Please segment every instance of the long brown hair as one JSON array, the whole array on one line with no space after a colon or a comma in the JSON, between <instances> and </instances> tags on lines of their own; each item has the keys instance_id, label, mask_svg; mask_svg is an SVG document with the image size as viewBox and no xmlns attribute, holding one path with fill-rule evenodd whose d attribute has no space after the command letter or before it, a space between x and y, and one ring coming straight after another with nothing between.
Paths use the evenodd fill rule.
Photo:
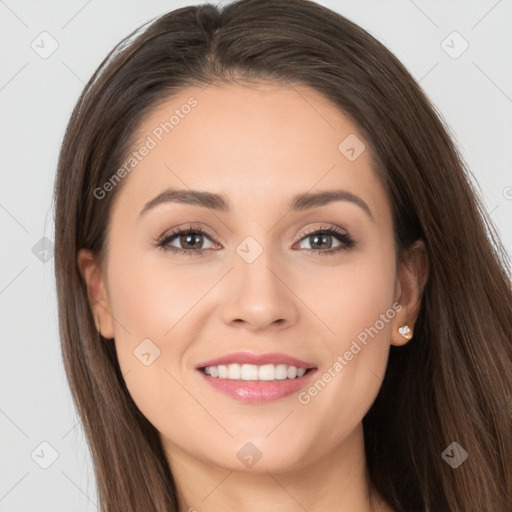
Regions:
<instances>
[{"instance_id":1,"label":"long brown hair","mask_svg":"<svg viewBox=\"0 0 512 512\"><path fill-rule=\"evenodd\" d=\"M392 347L382 388L363 422L370 484L398 511L458 512L483 511L503 512L512 510L512 297L509 262L499 237L470 181L470 172L451 140L441 116L398 59L369 33L339 14L308 0L240 0L220 8L208 4L181 8L163 15L128 36L109 54L86 85L73 112L61 148L55 187L55 266L63 359L72 394L91 450L102 511L179 511L176 486L157 432L132 401L118 364L113 340L102 338L95 328L86 287L75 262L79 248L91 249L99 258L104 253L109 214L122 182L99 201L94 191L108 181L123 162L134 141L135 130L152 108L187 86L265 80L310 86L331 99L355 124L369 143L375 172L390 196L398 258L418 237L425 241L430 268L413 340L404 347ZM454 441L465 449L469 456L456 470L444 461L441 453Z\"/></svg>"}]
</instances>

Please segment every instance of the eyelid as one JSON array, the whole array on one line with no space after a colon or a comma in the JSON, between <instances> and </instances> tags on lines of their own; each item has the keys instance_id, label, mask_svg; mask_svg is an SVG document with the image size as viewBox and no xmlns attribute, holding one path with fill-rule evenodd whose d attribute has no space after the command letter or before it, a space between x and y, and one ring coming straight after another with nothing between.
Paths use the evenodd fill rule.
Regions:
<instances>
[{"instance_id":1,"label":"eyelid","mask_svg":"<svg viewBox=\"0 0 512 512\"><path fill-rule=\"evenodd\" d=\"M338 226L327 224L323 224L321 225L306 231L300 233L300 239L304 238L304 237L315 233L319 231L329 230L333 230L340 233L341 234L349 235L348 231Z\"/></svg>"}]
</instances>

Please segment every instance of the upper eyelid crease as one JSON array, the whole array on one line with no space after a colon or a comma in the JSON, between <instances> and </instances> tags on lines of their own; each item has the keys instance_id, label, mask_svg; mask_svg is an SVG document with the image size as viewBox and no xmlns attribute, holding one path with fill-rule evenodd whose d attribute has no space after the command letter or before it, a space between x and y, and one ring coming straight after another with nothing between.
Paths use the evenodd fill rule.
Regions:
<instances>
[{"instance_id":1,"label":"upper eyelid crease","mask_svg":"<svg viewBox=\"0 0 512 512\"><path fill-rule=\"evenodd\" d=\"M148 211L160 204L172 202L199 206L218 211L227 213L231 211L231 207L229 201L225 195L204 191L175 189L169 188L145 204L139 215L142 216ZM367 214L371 221L375 223L375 219L369 207L365 201L358 196L345 190L333 190L320 192L299 194L291 199L290 211L300 211L325 205L334 201L348 201L358 206Z\"/></svg>"}]
</instances>

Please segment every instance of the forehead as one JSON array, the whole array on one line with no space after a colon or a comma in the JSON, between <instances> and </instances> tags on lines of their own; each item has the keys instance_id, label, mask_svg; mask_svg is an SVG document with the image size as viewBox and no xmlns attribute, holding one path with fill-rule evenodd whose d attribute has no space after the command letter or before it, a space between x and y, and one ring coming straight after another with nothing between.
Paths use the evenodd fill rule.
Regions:
<instances>
[{"instance_id":1,"label":"forehead","mask_svg":"<svg viewBox=\"0 0 512 512\"><path fill-rule=\"evenodd\" d=\"M131 168L123 195L133 204L149 199L167 187L192 188L222 193L233 198L231 202L235 208L251 207L316 189L344 188L356 194L363 194L370 205L385 201L384 192L373 170L368 145L353 123L333 104L319 92L305 86L262 83L257 85L237 84L210 85L205 88L189 87L174 95L154 109L142 122L137 132L137 139L132 150L139 153Z\"/></svg>"}]
</instances>

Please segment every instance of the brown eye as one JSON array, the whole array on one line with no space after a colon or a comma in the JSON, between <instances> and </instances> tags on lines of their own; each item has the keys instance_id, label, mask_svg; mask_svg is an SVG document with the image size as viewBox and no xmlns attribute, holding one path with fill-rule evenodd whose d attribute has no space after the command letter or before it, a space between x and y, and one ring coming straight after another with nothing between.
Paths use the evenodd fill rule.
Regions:
<instances>
[{"instance_id":1,"label":"brown eye","mask_svg":"<svg viewBox=\"0 0 512 512\"><path fill-rule=\"evenodd\" d=\"M176 229L164 235L158 242L157 246L165 250L168 250L179 254L196 255L203 255L206 251L213 247L204 247L205 239L212 241L211 237L203 230L199 228L194 228L188 227L186 228ZM178 243L178 247L170 244L172 243Z\"/></svg>"},{"instance_id":2,"label":"brown eye","mask_svg":"<svg viewBox=\"0 0 512 512\"><path fill-rule=\"evenodd\" d=\"M334 228L327 228L323 229L319 229L308 234L300 240L306 240L309 244L310 248L306 247L305 249L308 253L312 251L320 254L335 254L353 247L355 243L349 234L338 230ZM339 243L333 250L333 238L337 240Z\"/></svg>"}]
</instances>

